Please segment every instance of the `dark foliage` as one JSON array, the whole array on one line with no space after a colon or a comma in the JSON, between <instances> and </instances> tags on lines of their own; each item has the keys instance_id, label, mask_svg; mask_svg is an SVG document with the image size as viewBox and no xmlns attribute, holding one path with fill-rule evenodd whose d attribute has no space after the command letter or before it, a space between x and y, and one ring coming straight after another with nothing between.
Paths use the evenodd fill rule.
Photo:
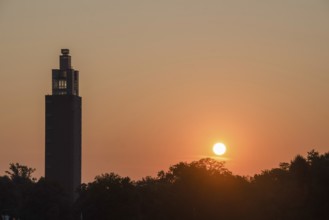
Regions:
<instances>
[{"instance_id":1,"label":"dark foliage","mask_svg":"<svg viewBox=\"0 0 329 220\"><path fill-rule=\"evenodd\" d=\"M133 183L128 177L123 178L115 174L111 173L110 174L106 174L96 177L94 182L82 186L80 190L80 197L77 202L83 215L84 219L135 219L135 216L138 211L139 198L137 192Z\"/></svg>"},{"instance_id":2,"label":"dark foliage","mask_svg":"<svg viewBox=\"0 0 329 220\"><path fill-rule=\"evenodd\" d=\"M160 171L156 177L147 177L139 181L132 181L127 177L122 177L113 173L98 175L92 183L82 184L79 190L80 195L74 206L70 206L66 195L59 186L41 179L37 182L32 177L33 169L17 164L11 164L8 176L0 176L0 210L2 214L7 214L25 219L73 219L74 214L77 220L81 214L84 220L103 219L101 220L114 219L124 220L129 219L174 219L217 219L234 220L239 219L272 220L329 220L329 153L321 154L313 150L305 157L298 155L290 163L281 163L279 167L264 171L250 178L234 175L224 167L224 163L208 158L189 163L179 163L170 167L168 171Z\"/></svg>"},{"instance_id":3,"label":"dark foliage","mask_svg":"<svg viewBox=\"0 0 329 220\"><path fill-rule=\"evenodd\" d=\"M71 214L70 207L67 197L60 186L46 181L42 178L37 182L32 176L34 169L15 163L17 164L10 164L10 170L6 172L9 176L0 177L0 215L7 215L25 220L47 220L70 219Z\"/></svg>"}]
</instances>

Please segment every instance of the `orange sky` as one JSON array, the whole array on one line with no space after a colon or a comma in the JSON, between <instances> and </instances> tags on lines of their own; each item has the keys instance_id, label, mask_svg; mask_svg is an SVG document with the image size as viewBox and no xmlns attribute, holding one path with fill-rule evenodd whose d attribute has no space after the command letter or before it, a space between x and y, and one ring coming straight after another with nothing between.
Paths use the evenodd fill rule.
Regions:
<instances>
[{"instance_id":1,"label":"orange sky","mask_svg":"<svg viewBox=\"0 0 329 220\"><path fill-rule=\"evenodd\" d=\"M58 58L61 48L70 48L73 67L80 71L80 93L83 98L83 181L91 181L94 176L106 172L114 172L137 179L147 175L155 176L157 172L181 161L190 161L212 156L211 146L219 140L228 146L227 167L236 174L249 175L277 166L279 162L288 161L297 154L304 154L314 148L321 152L329 150L329 107L329 3L325 0L292 0L278 1L244 0L228 1L198 0L136 1L80 0L60 1L40 0L20 1L0 0L0 104L0 176L8 169L10 162L21 162L37 169L37 176L44 175L44 95L51 93L51 69L58 67Z\"/></svg>"}]
</instances>

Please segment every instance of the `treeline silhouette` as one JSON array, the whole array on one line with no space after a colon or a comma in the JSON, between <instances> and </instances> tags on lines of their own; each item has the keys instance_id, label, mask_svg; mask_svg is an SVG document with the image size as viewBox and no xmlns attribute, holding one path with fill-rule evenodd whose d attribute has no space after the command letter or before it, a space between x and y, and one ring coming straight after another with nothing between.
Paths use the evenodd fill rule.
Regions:
<instances>
[{"instance_id":1,"label":"treeline silhouette","mask_svg":"<svg viewBox=\"0 0 329 220\"><path fill-rule=\"evenodd\" d=\"M96 176L94 181L83 185L78 189L79 197L74 205L70 204L68 197L56 183L48 182L43 178L37 180L32 177L34 169L18 164L11 164L5 175L0 177L0 215L7 215L24 220L51 220L80 219L82 215L83 220L132 219L140 220L145 219L201 220L214 219L234 220L238 219L267 220L324 220L329 219L329 153L320 154L312 149L305 157L298 155L289 163L281 163L279 167L264 171L251 177L245 177L233 174L224 167L224 163L208 158L189 163L182 162L170 167L168 171L160 171L156 177L147 177L137 181L133 181L128 177L122 177L114 173L108 173Z\"/></svg>"}]
</instances>

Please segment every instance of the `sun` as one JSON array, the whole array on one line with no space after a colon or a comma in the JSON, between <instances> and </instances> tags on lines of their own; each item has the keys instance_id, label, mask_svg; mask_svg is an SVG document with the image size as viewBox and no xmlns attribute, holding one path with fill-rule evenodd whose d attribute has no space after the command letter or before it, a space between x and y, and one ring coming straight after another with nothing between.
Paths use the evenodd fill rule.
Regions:
<instances>
[{"instance_id":1,"label":"sun","mask_svg":"<svg viewBox=\"0 0 329 220\"><path fill-rule=\"evenodd\" d=\"M217 155L221 155L225 154L226 150L226 146L222 143L218 143L214 144L213 148L213 152Z\"/></svg>"}]
</instances>

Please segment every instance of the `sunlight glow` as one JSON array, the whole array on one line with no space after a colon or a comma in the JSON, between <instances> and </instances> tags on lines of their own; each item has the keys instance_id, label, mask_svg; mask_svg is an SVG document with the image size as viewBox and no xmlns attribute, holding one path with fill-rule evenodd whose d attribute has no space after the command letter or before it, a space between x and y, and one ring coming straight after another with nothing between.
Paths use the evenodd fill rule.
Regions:
<instances>
[{"instance_id":1,"label":"sunlight glow","mask_svg":"<svg viewBox=\"0 0 329 220\"><path fill-rule=\"evenodd\" d=\"M213 152L217 155L221 155L225 154L226 150L226 146L222 143L216 143L213 147Z\"/></svg>"}]
</instances>

